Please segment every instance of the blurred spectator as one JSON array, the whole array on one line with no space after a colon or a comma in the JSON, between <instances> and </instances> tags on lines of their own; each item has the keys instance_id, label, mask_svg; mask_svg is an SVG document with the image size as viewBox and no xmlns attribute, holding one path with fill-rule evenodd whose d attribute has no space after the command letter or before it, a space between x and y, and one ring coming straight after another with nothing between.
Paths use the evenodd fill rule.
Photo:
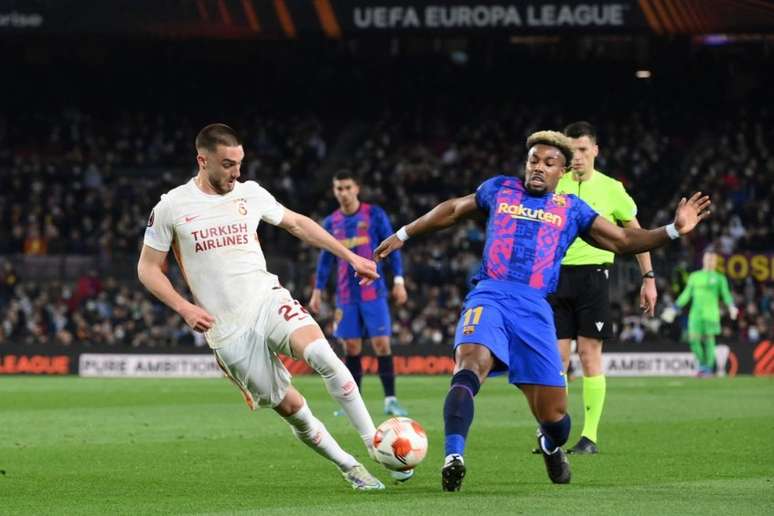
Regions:
<instances>
[{"instance_id":1,"label":"blurred spectator","mask_svg":"<svg viewBox=\"0 0 774 516\"><path fill-rule=\"evenodd\" d=\"M389 108L347 125L334 116L323 117L307 113L277 117L245 112L235 122L246 136L242 178L260 181L285 204L320 217L334 207L327 174L344 164L366 179L362 199L389 206L394 227L414 218L447 197L469 194L486 178L499 174L521 175L525 153L524 138L532 129L561 127L568 119L561 106L517 102L509 99L462 101L452 93L434 92L439 110L417 105L396 111ZM40 136L40 142L0 140L0 166L4 187L0 192L0 250L5 256L86 255L97 257L102 270L111 271L117 262L136 258L148 213L160 194L194 173L194 159L191 143L198 125L183 113L135 111L100 118L84 110L69 109L63 114L39 115L48 123L20 127ZM624 182L639 204L643 225L653 227L667 223L680 196L698 190L711 194L714 202L712 218L690 237L653 254L662 298L682 290L687 273L695 268L704 248L712 244L723 253L774 251L771 201L774 197L774 165L767 143L774 141L774 123L769 108L722 113L647 107L631 101L623 108L601 106L596 115L605 152L598 159L600 169ZM179 318L138 289L132 271L116 280L93 271L72 283L37 284L32 277L19 278L9 260L0 266L0 341L73 343L77 341L109 346L203 345L202 336L190 332ZM411 240L405 255L410 302L395 312L394 329L397 344L416 342L442 345L451 341L461 302L480 260L484 238L479 223L471 221L443 233L440 238ZM273 247L271 268L300 299L309 299L317 253L270 225L260 225L261 243ZM742 309L738 321L722 320L724 335L753 341L772 335L772 286L749 279L731 285L737 305ZM671 335L680 329L640 317L633 285L622 292L617 327L622 339L636 342L659 335ZM323 311L319 322L329 331L332 313Z\"/></svg>"}]
</instances>

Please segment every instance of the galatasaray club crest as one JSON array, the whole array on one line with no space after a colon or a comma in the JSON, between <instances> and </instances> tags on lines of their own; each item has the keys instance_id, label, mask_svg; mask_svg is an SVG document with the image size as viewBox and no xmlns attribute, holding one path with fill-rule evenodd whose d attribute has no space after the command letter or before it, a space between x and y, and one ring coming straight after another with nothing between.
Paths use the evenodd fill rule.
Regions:
<instances>
[{"instance_id":1,"label":"galatasaray club crest","mask_svg":"<svg viewBox=\"0 0 774 516\"><path fill-rule=\"evenodd\" d=\"M243 216L247 215L246 199L245 198L241 198L234 201L234 202L238 203L238 212Z\"/></svg>"}]
</instances>

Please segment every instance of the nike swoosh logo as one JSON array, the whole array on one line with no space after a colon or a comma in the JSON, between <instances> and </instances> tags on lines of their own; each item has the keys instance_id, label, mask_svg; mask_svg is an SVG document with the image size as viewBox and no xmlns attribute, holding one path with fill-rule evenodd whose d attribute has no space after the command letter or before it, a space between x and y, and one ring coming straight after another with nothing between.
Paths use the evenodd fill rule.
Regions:
<instances>
[{"instance_id":1,"label":"nike swoosh logo","mask_svg":"<svg viewBox=\"0 0 774 516\"><path fill-rule=\"evenodd\" d=\"M193 216L186 216L184 217L185 223L189 223L199 217L199 215L195 215Z\"/></svg>"}]
</instances>

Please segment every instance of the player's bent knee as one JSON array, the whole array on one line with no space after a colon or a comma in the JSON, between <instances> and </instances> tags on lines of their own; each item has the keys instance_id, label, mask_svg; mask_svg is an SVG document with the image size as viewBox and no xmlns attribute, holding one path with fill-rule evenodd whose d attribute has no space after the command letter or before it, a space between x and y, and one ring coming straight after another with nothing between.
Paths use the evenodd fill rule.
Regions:
<instances>
[{"instance_id":1,"label":"player's bent knee","mask_svg":"<svg viewBox=\"0 0 774 516\"><path fill-rule=\"evenodd\" d=\"M303 408L305 401L299 392L292 388L290 388L283 399L273 408L277 413L283 417L287 417L296 413Z\"/></svg>"},{"instance_id":2,"label":"player's bent knee","mask_svg":"<svg viewBox=\"0 0 774 516\"><path fill-rule=\"evenodd\" d=\"M567 413L567 397L565 388L558 387L538 386L534 398L534 407L533 412L538 420L552 422L561 420Z\"/></svg>"},{"instance_id":3,"label":"player's bent knee","mask_svg":"<svg viewBox=\"0 0 774 516\"><path fill-rule=\"evenodd\" d=\"M303 357L306 363L319 374L323 378L330 393L334 396L341 399L349 399L358 395L357 385L348 369L334 352L327 341L323 338L310 343L305 349Z\"/></svg>"},{"instance_id":4,"label":"player's bent knee","mask_svg":"<svg viewBox=\"0 0 774 516\"><path fill-rule=\"evenodd\" d=\"M493 360L491 352L485 346L477 344L463 344L458 346L455 355L455 372L465 369L473 371L478 377L482 384L493 367Z\"/></svg>"},{"instance_id":5,"label":"player's bent knee","mask_svg":"<svg viewBox=\"0 0 774 516\"><path fill-rule=\"evenodd\" d=\"M309 343L305 348L303 354L304 361L317 372L324 376L329 375L334 373L337 365L341 363L341 361L334 352L326 339L322 338Z\"/></svg>"},{"instance_id":6,"label":"player's bent knee","mask_svg":"<svg viewBox=\"0 0 774 516\"><path fill-rule=\"evenodd\" d=\"M372 339L372 344L374 352L377 356L386 356L391 354L391 348L390 344L389 337L377 337Z\"/></svg>"},{"instance_id":7,"label":"player's bent knee","mask_svg":"<svg viewBox=\"0 0 774 516\"><path fill-rule=\"evenodd\" d=\"M307 347L319 340L323 340L327 343L320 327L316 324L310 324L301 327L292 332L289 338L290 347L294 358L304 357Z\"/></svg>"},{"instance_id":8,"label":"player's bent knee","mask_svg":"<svg viewBox=\"0 0 774 516\"><path fill-rule=\"evenodd\" d=\"M553 422L561 420L567 413L566 408L558 406L536 406L534 412L535 418L542 422Z\"/></svg>"},{"instance_id":9,"label":"player's bent knee","mask_svg":"<svg viewBox=\"0 0 774 516\"><path fill-rule=\"evenodd\" d=\"M566 406L562 405L563 406L559 406L551 407L548 411L548 417L545 419L551 421L556 421L560 420L566 416L567 414Z\"/></svg>"},{"instance_id":10,"label":"player's bent knee","mask_svg":"<svg viewBox=\"0 0 774 516\"><path fill-rule=\"evenodd\" d=\"M347 339L343 341L344 345L345 353L349 356L356 356L362 354L362 340L358 339Z\"/></svg>"}]
</instances>

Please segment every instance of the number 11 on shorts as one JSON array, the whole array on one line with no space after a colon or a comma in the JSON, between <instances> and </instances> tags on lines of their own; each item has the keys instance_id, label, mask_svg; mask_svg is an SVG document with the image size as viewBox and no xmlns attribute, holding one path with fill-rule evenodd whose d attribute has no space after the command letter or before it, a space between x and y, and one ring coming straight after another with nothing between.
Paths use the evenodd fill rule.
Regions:
<instances>
[{"instance_id":1,"label":"number 11 on shorts","mask_svg":"<svg viewBox=\"0 0 774 516\"><path fill-rule=\"evenodd\" d=\"M484 306L479 306L477 307L468 309L464 314L463 329L463 335L469 335L475 332L475 325L479 324L483 312ZM471 322L471 317L472 319L472 325Z\"/></svg>"}]
</instances>

